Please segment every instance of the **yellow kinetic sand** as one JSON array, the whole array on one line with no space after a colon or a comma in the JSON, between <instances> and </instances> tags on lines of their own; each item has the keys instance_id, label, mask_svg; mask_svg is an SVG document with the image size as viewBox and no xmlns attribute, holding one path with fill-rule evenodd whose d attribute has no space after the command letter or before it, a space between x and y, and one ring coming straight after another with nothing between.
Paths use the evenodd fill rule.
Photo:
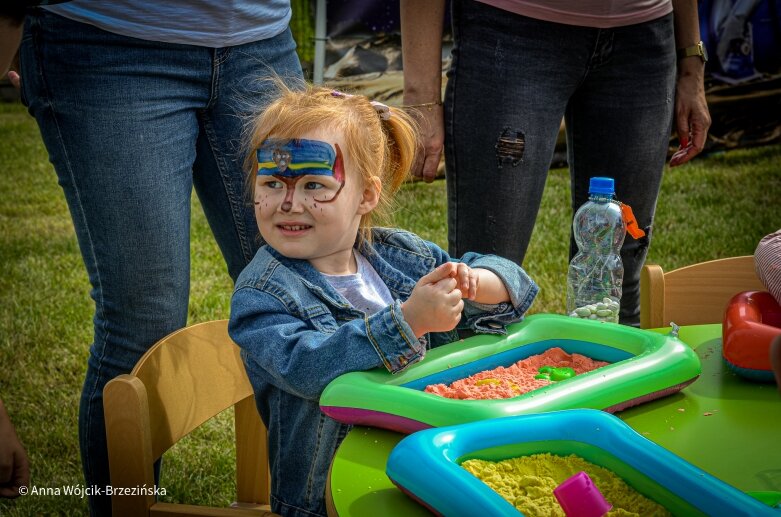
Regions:
<instances>
[{"instance_id":1,"label":"yellow kinetic sand","mask_svg":"<svg viewBox=\"0 0 781 517\"><path fill-rule=\"evenodd\" d=\"M507 500L526 516L566 516L553 493L554 489L567 479L581 471L586 472L604 497L613 507L607 515L612 516L667 516L671 515L666 509L637 492L611 471L593 464L575 455L561 456L545 453L508 459L496 462L478 459L465 460L461 466L485 483Z\"/></svg>"}]
</instances>

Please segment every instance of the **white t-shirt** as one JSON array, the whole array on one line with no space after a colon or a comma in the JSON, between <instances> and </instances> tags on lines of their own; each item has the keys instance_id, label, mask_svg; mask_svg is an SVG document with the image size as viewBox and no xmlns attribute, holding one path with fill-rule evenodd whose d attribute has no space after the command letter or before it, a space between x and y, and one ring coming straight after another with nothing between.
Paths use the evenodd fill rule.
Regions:
<instances>
[{"instance_id":1,"label":"white t-shirt","mask_svg":"<svg viewBox=\"0 0 781 517\"><path fill-rule=\"evenodd\" d=\"M369 315L373 314L393 303L393 299L389 290L370 263L359 252L354 251L357 264L357 273L346 275L323 275L336 291L346 298L353 307Z\"/></svg>"},{"instance_id":2,"label":"white t-shirt","mask_svg":"<svg viewBox=\"0 0 781 517\"><path fill-rule=\"evenodd\" d=\"M287 29L291 16L290 0L119 0L115 1L99 0L74 0L66 3L43 7L52 12L73 20L89 24L113 33L150 41L185 44L214 48L233 46L274 37Z\"/></svg>"}]
</instances>

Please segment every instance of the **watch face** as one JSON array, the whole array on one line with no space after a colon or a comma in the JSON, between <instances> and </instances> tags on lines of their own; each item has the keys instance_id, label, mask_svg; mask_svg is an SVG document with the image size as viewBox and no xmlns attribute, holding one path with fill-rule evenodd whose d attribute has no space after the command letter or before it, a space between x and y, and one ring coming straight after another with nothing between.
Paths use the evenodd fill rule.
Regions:
<instances>
[{"instance_id":1,"label":"watch face","mask_svg":"<svg viewBox=\"0 0 781 517\"><path fill-rule=\"evenodd\" d=\"M708 55L707 50L705 46L701 40L698 44L698 49L702 58L704 63L707 63L708 59Z\"/></svg>"}]
</instances>

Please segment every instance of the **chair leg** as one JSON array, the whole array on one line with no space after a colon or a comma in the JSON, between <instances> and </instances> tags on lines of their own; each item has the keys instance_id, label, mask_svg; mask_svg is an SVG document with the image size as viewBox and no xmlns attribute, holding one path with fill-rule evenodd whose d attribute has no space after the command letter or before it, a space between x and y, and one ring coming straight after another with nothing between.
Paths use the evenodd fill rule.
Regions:
<instances>
[{"instance_id":1,"label":"chair leg","mask_svg":"<svg viewBox=\"0 0 781 517\"><path fill-rule=\"evenodd\" d=\"M139 486L155 487L153 466L154 462L151 443L148 402L146 388L138 378L128 375L121 375L108 383L104 389L104 407L111 483L114 488L131 488ZM112 509L114 515L148 515L150 507L156 502L153 494L147 494L112 496Z\"/></svg>"},{"instance_id":2,"label":"chair leg","mask_svg":"<svg viewBox=\"0 0 781 517\"><path fill-rule=\"evenodd\" d=\"M657 328L666 326L669 323L664 321L664 305L665 287L664 272L660 266L646 264L641 271L640 285L641 307L641 317L640 326L645 329L650 328Z\"/></svg>"},{"instance_id":3,"label":"chair leg","mask_svg":"<svg viewBox=\"0 0 781 517\"><path fill-rule=\"evenodd\" d=\"M254 396L249 396L235 405L236 452L237 460L237 495L239 503L251 503L265 505L270 504L270 475L268 465L267 432L255 405Z\"/></svg>"}]
</instances>

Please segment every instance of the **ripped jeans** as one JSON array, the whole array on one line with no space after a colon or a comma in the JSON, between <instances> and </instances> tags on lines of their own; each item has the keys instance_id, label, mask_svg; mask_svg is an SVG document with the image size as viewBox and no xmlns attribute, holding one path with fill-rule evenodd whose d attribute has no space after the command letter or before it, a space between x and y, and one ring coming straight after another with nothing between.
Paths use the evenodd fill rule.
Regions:
<instances>
[{"instance_id":1,"label":"ripped jeans","mask_svg":"<svg viewBox=\"0 0 781 517\"><path fill-rule=\"evenodd\" d=\"M608 176L616 179L616 199L631 205L641 228L651 227L666 159L674 104L676 64L672 14L641 24L609 29L588 28L542 21L510 13L473 0L453 0L454 45L445 101L446 159L448 203L449 252L456 257L468 251L497 254L521 264L530 241L561 122L565 118L573 213L587 198L590 176ZM639 241L627 236L621 254L625 270L620 322L639 325L639 278L650 240ZM570 258L578 251L571 237Z\"/></svg>"}]
</instances>

